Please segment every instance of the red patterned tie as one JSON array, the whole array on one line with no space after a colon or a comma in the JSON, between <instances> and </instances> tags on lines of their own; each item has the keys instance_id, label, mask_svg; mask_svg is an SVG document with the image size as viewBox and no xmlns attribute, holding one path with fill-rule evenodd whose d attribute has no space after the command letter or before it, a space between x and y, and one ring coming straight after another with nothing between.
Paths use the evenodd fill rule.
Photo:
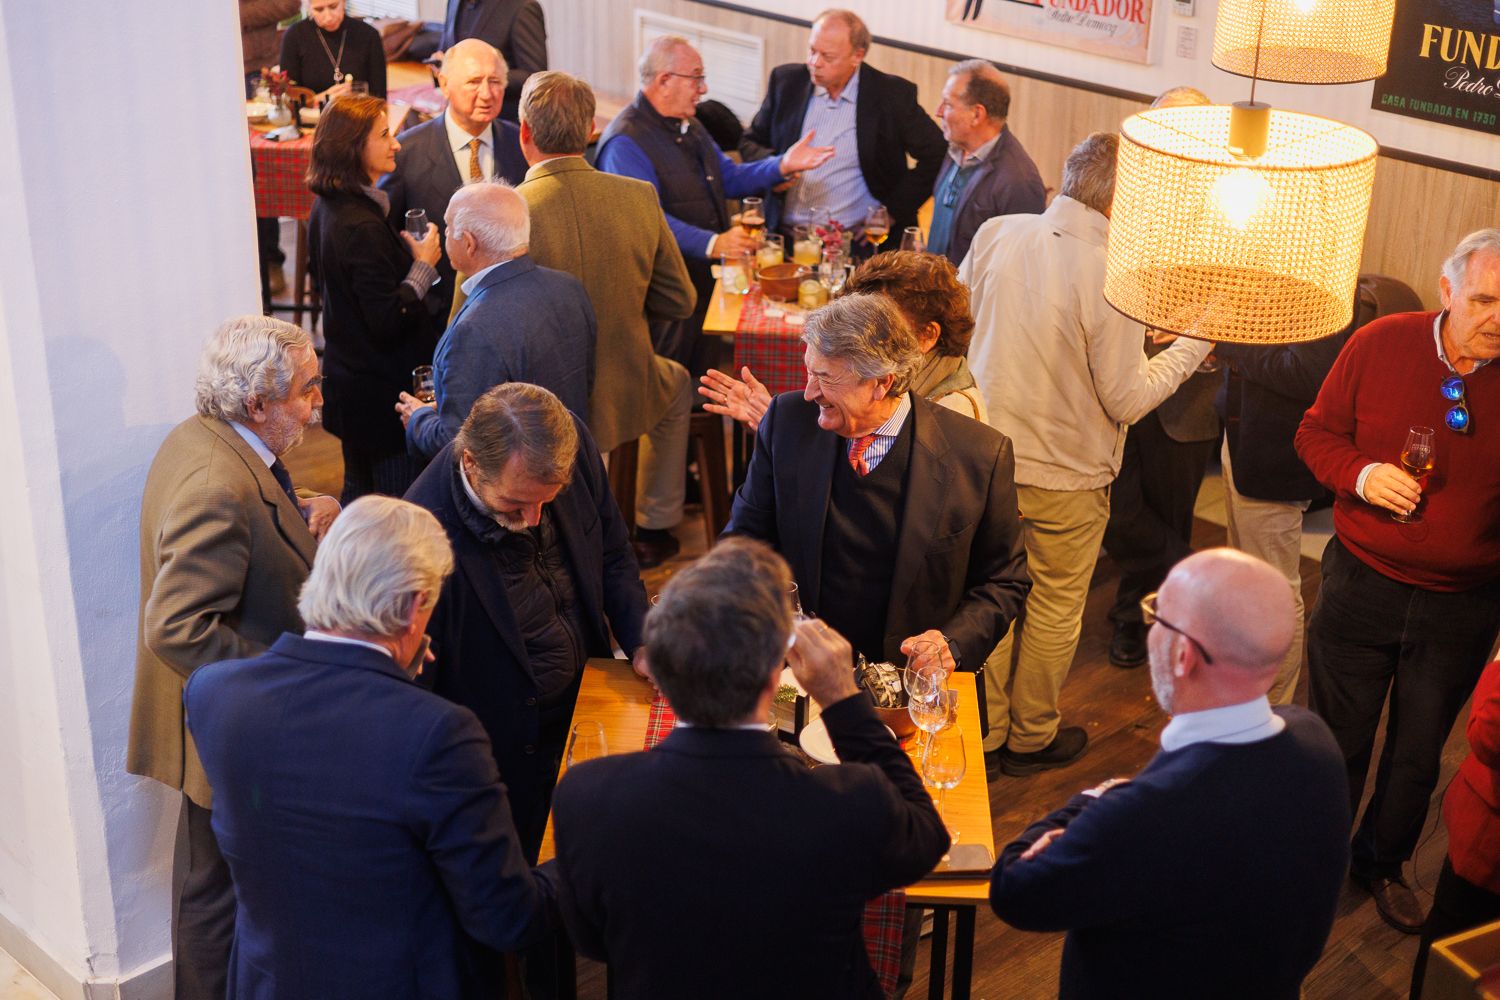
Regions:
<instances>
[{"instance_id":1,"label":"red patterned tie","mask_svg":"<svg viewBox=\"0 0 1500 1000\"><path fill-rule=\"evenodd\" d=\"M869 474L870 468L864 457L865 453L876 438L876 434L867 434L850 441L848 457L851 466L856 473L862 477Z\"/></svg>"}]
</instances>

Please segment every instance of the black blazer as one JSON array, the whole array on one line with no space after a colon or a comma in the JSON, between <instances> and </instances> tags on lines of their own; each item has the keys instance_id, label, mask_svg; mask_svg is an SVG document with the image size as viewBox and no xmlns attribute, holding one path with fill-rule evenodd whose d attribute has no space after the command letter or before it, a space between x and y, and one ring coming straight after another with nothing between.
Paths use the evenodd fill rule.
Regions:
<instances>
[{"instance_id":1,"label":"black blazer","mask_svg":"<svg viewBox=\"0 0 1500 1000\"><path fill-rule=\"evenodd\" d=\"M978 669L1017 616L1031 585L1021 536L1011 440L986 425L913 395L910 416L914 433L909 467L905 476L905 507L893 560L894 576L886 611L885 657L902 663L900 641L929 629L939 629L957 644L964 670ZM835 462L845 460L847 440L817 427L817 406L792 391L776 397L762 419L745 481L735 497L726 534L739 533L767 541L789 561L804 608L814 613L820 604L823 533Z\"/></svg>"},{"instance_id":2,"label":"black blazer","mask_svg":"<svg viewBox=\"0 0 1500 1000\"><path fill-rule=\"evenodd\" d=\"M351 446L378 455L405 453L404 428L393 407L401 391L411 391L413 367L431 363L438 332L429 310L403 282L413 265L411 253L375 202L362 193L316 198L309 220L310 260L322 288L324 337L324 422L329 431Z\"/></svg>"},{"instance_id":3,"label":"black blazer","mask_svg":"<svg viewBox=\"0 0 1500 1000\"><path fill-rule=\"evenodd\" d=\"M540 713L537 688L514 611L486 544L466 525L457 506L462 486L454 481L455 448L451 443L438 453L404 498L431 511L444 528L454 549L456 569L445 583L428 629L436 661L428 665L421 679L436 692L473 710L490 736L501 774L512 791L512 810L523 835L540 817L521 814L521 803L543 802L556 773L538 759ZM580 442L571 482L549 506L563 545L584 622L586 653L592 657L612 657L610 629L622 649L631 654L643 643L643 621L648 603L626 525L610 491L597 446L582 420L574 415Z\"/></svg>"},{"instance_id":4,"label":"black blazer","mask_svg":"<svg viewBox=\"0 0 1500 1000\"><path fill-rule=\"evenodd\" d=\"M1046 209L1046 188L1033 161L1008 127L1003 129L990 153L975 168L955 208L950 240L945 255L956 265L961 263L980 225L992 217L1015 214L1039 214ZM942 183L959 168L950 157L945 157L934 192L940 190Z\"/></svg>"},{"instance_id":5,"label":"black blazer","mask_svg":"<svg viewBox=\"0 0 1500 1000\"><path fill-rule=\"evenodd\" d=\"M881 998L861 934L864 902L881 892L916 881L930 870L946 849L948 837L912 764L877 720L868 698L861 694L832 705L822 715L844 765L809 770L764 731L678 728L653 750L592 760L568 771L556 790L553 812L561 908L578 951L610 964L610 995L625 1000L761 998L782 995L828 998Z\"/></svg>"},{"instance_id":6,"label":"black blazer","mask_svg":"<svg viewBox=\"0 0 1500 1000\"><path fill-rule=\"evenodd\" d=\"M535 0L477 0L481 8L471 32L461 36L457 32L457 20L460 7L467 0L448 0L447 11L440 48L445 51L464 38L477 37L491 44L501 52L509 69L506 91L501 114L506 120L516 121L520 92L529 75L548 69L545 20L542 6Z\"/></svg>"},{"instance_id":7,"label":"black blazer","mask_svg":"<svg viewBox=\"0 0 1500 1000\"><path fill-rule=\"evenodd\" d=\"M445 215L450 199L466 182L449 148L444 114L404 132L399 136L401 148L396 157L396 169L381 179L379 186L390 198L390 221L398 230L404 228L406 212L411 209L424 209L443 237L446 233ZM491 126L491 147L495 156L495 175L515 186L523 180L528 167L520 148L518 125L497 119ZM455 271L445 252L437 267L443 280L429 292L428 303L441 325L445 325L455 292Z\"/></svg>"},{"instance_id":8,"label":"black blazer","mask_svg":"<svg viewBox=\"0 0 1500 1000\"><path fill-rule=\"evenodd\" d=\"M908 80L881 72L865 62L861 67L856 108L856 134L859 165L869 192L889 209L894 233L916 223L918 209L931 195L948 146L932 117L917 102L917 87ZM813 90L811 75L803 63L781 65L772 71L765 97L740 145L743 158L752 160L786 152L803 134L803 121ZM776 196L768 207L768 226L778 226L785 194ZM915 166L907 168L908 153L916 160Z\"/></svg>"},{"instance_id":9,"label":"black blazer","mask_svg":"<svg viewBox=\"0 0 1500 1000\"><path fill-rule=\"evenodd\" d=\"M487 995L463 943L466 935L498 950L515 950L544 930L553 892L547 869L534 872L524 863L488 742L474 715L414 685L391 658L375 650L283 634L266 654L207 665L192 674L184 694L193 740L215 791L213 828L235 883L237 909L228 996L246 998L479 998Z\"/></svg>"}]
</instances>

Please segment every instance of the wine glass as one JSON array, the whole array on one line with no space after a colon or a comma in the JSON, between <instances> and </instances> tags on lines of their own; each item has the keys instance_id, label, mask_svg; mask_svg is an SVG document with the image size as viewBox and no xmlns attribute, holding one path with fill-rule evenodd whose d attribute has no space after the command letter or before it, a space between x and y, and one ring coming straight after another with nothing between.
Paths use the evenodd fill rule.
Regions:
<instances>
[{"instance_id":1,"label":"wine glass","mask_svg":"<svg viewBox=\"0 0 1500 1000\"><path fill-rule=\"evenodd\" d=\"M409 209L405 215L405 231L411 235L414 239L419 241L425 238L427 234L428 218L425 209Z\"/></svg>"},{"instance_id":2,"label":"wine glass","mask_svg":"<svg viewBox=\"0 0 1500 1000\"><path fill-rule=\"evenodd\" d=\"M585 720L577 723L573 726L567 752L567 764L569 768L580 762L606 756L607 750L604 729L602 724L596 721Z\"/></svg>"},{"instance_id":3,"label":"wine glass","mask_svg":"<svg viewBox=\"0 0 1500 1000\"><path fill-rule=\"evenodd\" d=\"M435 382L433 365L422 365L413 369L412 376L413 394L423 403L435 403Z\"/></svg>"},{"instance_id":4,"label":"wine glass","mask_svg":"<svg viewBox=\"0 0 1500 1000\"><path fill-rule=\"evenodd\" d=\"M945 814L945 803L946 791L957 786L964 776L966 769L966 756L962 729L953 724L930 735L922 757L921 773L927 783L939 789L938 811L950 836L950 843L958 843L959 831L948 825Z\"/></svg>"},{"instance_id":5,"label":"wine glass","mask_svg":"<svg viewBox=\"0 0 1500 1000\"><path fill-rule=\"evenodd\" d=\"M921 253L926 251L926 242L920 226L909 226L904 229L900 247L901 251L909 251Z\"/></svg>"},{"instance_id":6,"label":"wine glass","mask_svg":"<svg viewBox=\"0 0 1500 1000\"><path fill-rule=\"evenodd\" d=\"M750 237L758 240L764 232L765 226L765 217L762 197L745 197L741 202L740 225Z\"/></svg>"},{"instance_id":7,"label":"wine glass","mask_svg":"<svg viewBox=\"0 0 1500 1000\"><path fill-rule=\"evenodd\" d=\"M864 220L864 237L877 249L888 237L891 223L889 213L884 205L874 205L869 208Z\"/></svg>"},{"instance_id":8,"label":"wine glass","mask_svg":"<svg viewBox=\"0 0 1500 1000\"><path fill-rule=\"evenodd\" d=\"M947 678L936 643L924 640L913 643L903 675L903 682L908 698L907 708L915 725L926 734L940 724L938 700L941 692L946 688Z\"/></svg>"},{"instance_id":9,"label":"wine glass","mask_svg":"<svg viewBox=\"0 0 1500 1000\"><path fill-rule=\"evenodd\" d=\"M1425 488L1425 483L1434 466L1434 456L1433 452L1434 430L1428 426L1410 426L1400 457L1401 468L1416 481L1420 488ZM1395 521L1406 524L1420 523L1423 519L1415 506L1410 513L1404 515L1392 512L1390 516Z\"/></svg>"},{"instance_id":10,"label":"wine glass","mask_svg":"<svg viewBox=\"0 0 1500 1000\"><path fill-rule=\"evenodd\" d=\"M798 584L793 582L789 585L788 592L788 599L792 609L794 621L800 621L806 619L800 601L800 596Z\"/></svg>"}]
</instances>

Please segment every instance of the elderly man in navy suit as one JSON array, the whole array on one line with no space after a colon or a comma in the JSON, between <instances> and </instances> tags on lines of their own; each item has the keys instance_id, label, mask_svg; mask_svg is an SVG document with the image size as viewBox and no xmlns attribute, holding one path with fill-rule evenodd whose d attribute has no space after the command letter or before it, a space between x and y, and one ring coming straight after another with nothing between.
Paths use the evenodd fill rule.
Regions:
<instances>
[{"instance_id":1,"label":"elderly man in navy suit","mask_svg":"<svg viewBox=\"0 0 1500 1000\"><path fill-rule=\"evenodd\" d=\"M215 795L213 826L234 880L237 909L228 996L294 1000L315 997L463 999L491 995L461 934L505 952L525 945L547 930L553 892L549 875L525 864L485 733L473 714L411 683L427 656L426 628L454 558L442 529L430 514L402 500L371 496L352 503L328 532L298 602L306 634L285 633L262 655L203 666L188 681L184 697L189 727Z\"/></svg>"},{"instance_id":2,"label":"elderly man in navy suit","mask_svg":"<svg viewBox=\"0 0 1500 1000\"><path fill-rule=\"evenodd\" d=\"M486 42L501 52L510 68L505 74L503 117L506 121L516 122L520 91L529 77L548 68L545 17L539 0L449 0L440 47L448 51L464 40L477 39Z\"/></svg>"},{"instance_id":3,"label":"elderly man in navy suit","mask_svg":"<svg viewBox=\"0 0 1500 1000\"><path fill-rule=\"evenodd\" d=\"M550 390L573 412L586 415L594 378L597 331L594 312L584 286L570 274L538 266L527 255L530 225L527 203L515 190L499 183L467 186L455 195L448 209L446 244L449 258L470 277L462 284L466 300L437 346L434 356L435 403L425 403L404 391L395 407L402 417L410 450L430 458L454 438L477 398L489 388L507 382L529 382Z\"/></svg>"},{"instance_id":4,"label":"elderly man in navy suit","mask_svg":"<svg viewBox=\"0 0 1500 1000\"><path fill-rule=\"evenodd\" d=\"M489 43L474 38L455 45L446 53L438 80L448 106L440 116L402 133L395 170L379 182L390 198L390 220L399 228L404 228L406 211L421 208L442 233L449 200L463 185L500 178L515 185L523 180L528 166L521 152L518 126L499 118L507 76L506 60ZM447 258L440 260L437 268L442 279L429 297L430 307L440 322L448 317L454 293L455 265Z\"/></svg>"}]
</instances>

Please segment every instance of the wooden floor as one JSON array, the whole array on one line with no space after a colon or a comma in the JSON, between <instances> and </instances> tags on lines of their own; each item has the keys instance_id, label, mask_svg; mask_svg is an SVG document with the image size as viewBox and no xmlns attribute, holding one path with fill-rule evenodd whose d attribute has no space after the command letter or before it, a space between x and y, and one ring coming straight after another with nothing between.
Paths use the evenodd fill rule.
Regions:
<instances>
[{"instance_id":1,"label":"wooden floor","mask_svg":"<svg viewBox=\"0 0 1500 1000\"><path fill-rule=\"evenodd\" d=\"M1122 670L1109 666L1106 653L1111 631L1105 615L1113 596L1118 571L1102 556L1091 586L1079 649L1061 700L1064 723L1086 726L1091 740L1087 754L1071 767L1024 778L1003 777L989 787L996 845L1005 844L1033 820L1057 807L1075 792L1109 777L1136 773L1157 750L1157 736L1167 720L1153 701L1146 669ZM1304 984L1306 1000L1394 1000L1406 997L1417 938L1390 930L1379 918L1369 897L1346 886L1325 955ZM1012 929L981 908L976 931L973 995L978 1000L1042 1000L1056 995L1062 935L1026 933ZM316 427L286 460L297 484L337 494L340 466L337 442ZM1446 847L1446 835L1433 808L1413 867L1418 897L1429 903ZM656 593L671 575L704 551L706 533L692 508L679 530L684 551L666 564L643 575L649 591ZM1467 749L1462 724L1448 737L1439 792L1444 789ZM582 960L579 971L581 997L590 1000L605 997L603 967ZM1224 528L1199 520L1193 541L1198 548L1224 544ZM1318 563L1303 558L1304 597L1310 610L1318 588ZM922 941L917 976L910 997L927 996L928 941ZM1246 864L1275 865L1274 856L1247 858ZM1296 700L1305 704L1305 680Z\"/></svg>"}]
</instances>

